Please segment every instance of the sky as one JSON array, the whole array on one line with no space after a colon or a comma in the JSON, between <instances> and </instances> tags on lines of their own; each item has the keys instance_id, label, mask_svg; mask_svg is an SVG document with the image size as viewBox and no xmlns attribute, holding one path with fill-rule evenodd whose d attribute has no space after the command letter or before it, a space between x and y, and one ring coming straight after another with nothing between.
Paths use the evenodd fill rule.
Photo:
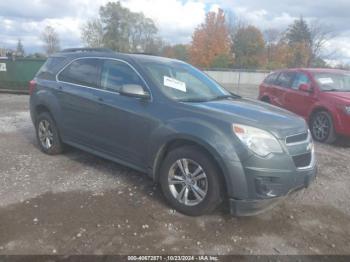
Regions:
<instances>
[{"instance_id":1,"label":"sky","mask_svg":"<svg viewBox=\"0 0 350 262\"><path fill-rule=\"evenodd\" d=\"M154 20L159 30L159 35L170 44L181 43L190 43L193 30L204 21L206 12L222 8L247 24L253 24L263 31L270 28L281 30L285 30L287 26L302 15L309 22L315 21L334 31L334 38L327 43L326 55L330 62L335 63L339 62L350 63L350 0L263 0L141 0L121 0L122 5L135 12L141 12ZM62 48L82 46L80 35L80 30L82 26L88 19L97 17L99 7L105 4L110 0L71 0L67 1L57 0L14 0L8 1L0 0L0 47L15 48L19 38L21 40L27 52L42 52L43 44L40 39L40 34L47 24L53 26L59 34Z\"/></svg>"}]
</instances>

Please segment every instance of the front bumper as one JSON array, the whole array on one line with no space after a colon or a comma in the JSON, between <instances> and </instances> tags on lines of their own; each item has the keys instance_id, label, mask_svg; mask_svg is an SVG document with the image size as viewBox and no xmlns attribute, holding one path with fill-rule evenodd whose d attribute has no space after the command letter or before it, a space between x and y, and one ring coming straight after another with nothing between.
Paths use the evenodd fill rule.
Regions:
<instances>
[{"instance_id":1,"label":"front bumper","mask_svg":"<svg viewBox=\"0 0 350 262\"><path fill-rule=\"evenodd\" d=\"M264 182L267 189L274 194L278 194L277 196L273 196L268 198L252 199L248 199L240 200L231 198L229 200L230 214L237 216L250 216L258 214L263 212L273 207L281 201L287 196L291 193L303 188L307 188L310 184L315 178L317 174L317 166L315 165L310 169L301 171L297 171L293 176L287 176L290 177L295 177L286 184L277 184L272 181L270 183Z\"/></svg>"},{"instance_id":2,"label":"front bumper","mask_svg":"<svg viewBox=\"0 0 350 262\"><path fill-rule=\"evenodd\" d=\"M350 115L346 113L345 113L343 108L342 108L338 110L338 114L335 117L335 125L336 133L343 136L350 138Z\"/></svg>"}]
</instances>

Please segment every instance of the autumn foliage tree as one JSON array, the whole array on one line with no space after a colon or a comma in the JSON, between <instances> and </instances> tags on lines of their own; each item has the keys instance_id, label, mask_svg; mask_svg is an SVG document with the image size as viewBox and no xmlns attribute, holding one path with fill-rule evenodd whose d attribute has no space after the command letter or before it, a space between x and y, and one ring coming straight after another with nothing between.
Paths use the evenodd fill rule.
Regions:
<instances>
[{"instance_id":1,"label":"autumn foliage tree","mask_svg":"<svg viewBox=\"0 0 350 262\"><path fill-rule=\"evenodd\" d=\"M170 45L164 46L162 51L161 54L163 56L180 60L184 61L188 61L188 46L183 44L177 44L175 45Z\"/></svg>"},{"instance_id":2,"label":"autumn foliage tree","mask_svg":"<svg viewBox=\"0 0 350 262\"><path fill-rule=\"evenodd\" d=\"M192 37L192 41L191 45L189 49L189 59L191 63L197 66L204 68L208 68L213 66L218 67L226 67L233 62L231 51L231 42L228 27L225 20L225 15L223 10L219 9L218 12L211 12L207 13L206 17L205 22L195 29Z\"/></svg>"}]
</instances>

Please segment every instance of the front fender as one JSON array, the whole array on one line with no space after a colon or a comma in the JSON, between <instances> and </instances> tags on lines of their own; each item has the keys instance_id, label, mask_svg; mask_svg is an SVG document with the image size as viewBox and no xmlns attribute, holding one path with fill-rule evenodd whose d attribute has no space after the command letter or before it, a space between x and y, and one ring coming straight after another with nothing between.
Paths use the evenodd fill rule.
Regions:
<instances>
[{"instance_id":1,"label":"front fender","mask_svg":"<svg viewBox=\"0 0 350 262\"><path fill-rule=\"evenodd\" d=\"M150 139L152 143L149 148L149 164L152 168L152 176L155 181L157 181L159 177L158 170L160 166L168 145L174 141L179 140L184 140L198 145L206 149L215 160L219 166L223 173L228 194L232 197L235 196L234 192L241 191L246 191L246 181L241 162L242 158L248 158L249 154L234 138L230 126L224 123L211 123L193 118L187 118L185 119L178 119L167 122L166 124L155 130Z\"/></svg>"}]
</instances>

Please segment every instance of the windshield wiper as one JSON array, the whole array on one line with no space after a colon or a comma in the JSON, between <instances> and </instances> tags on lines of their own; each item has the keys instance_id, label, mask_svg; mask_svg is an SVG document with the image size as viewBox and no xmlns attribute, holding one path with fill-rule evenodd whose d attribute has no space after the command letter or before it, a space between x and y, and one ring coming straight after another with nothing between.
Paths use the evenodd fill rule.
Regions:
<instances>
[{"instance_id":1,"label":"windshield wiper","mask_svg":"<svg viewBox=\"0 0 350 262\"><path fill-rule=\"evenodd\" d=\"M179 102L205 102L209 101L208 99L198 98L186 98L188 99L184 98L186 99L178 99Z\"/></svg>"},{"instance_id":2,"label":"windshield wiper","mask_svg":"<svg viewBox=\"0 0 350 262\"><path fill-rule=\"evenodd\" d=\"M242 97L233 93L231 93L227 95L221 95L211 98L188 98L178 99L179 102L206 102L210 101L221 100L229 98L237 99Z\"/></svg>"},{"instance_id":3,"label":"windshield wiper","mask_svg":"<svg viewBox=\"0 0 350 262\"><path fill-rule=\"evenodd\" d=\"M231 95L220 95L215 97L209 100L212 100L210 101L218 100L222 100L228 98L233 98L235 99L240 98L242 97L233 93L229 94Z\"/></svg>"},{"instance_id":4,"label":"windshield wiper","mask_svg":"<svg viewBox=\"0 0 350 262\"><path fill-rule=\"evenodd\" d=\"M328 92L349 92L350 90L348 89L344 89L344 90L332 88L333 89L325 89L321 91Z\"/></svg>"}]
</instances>

